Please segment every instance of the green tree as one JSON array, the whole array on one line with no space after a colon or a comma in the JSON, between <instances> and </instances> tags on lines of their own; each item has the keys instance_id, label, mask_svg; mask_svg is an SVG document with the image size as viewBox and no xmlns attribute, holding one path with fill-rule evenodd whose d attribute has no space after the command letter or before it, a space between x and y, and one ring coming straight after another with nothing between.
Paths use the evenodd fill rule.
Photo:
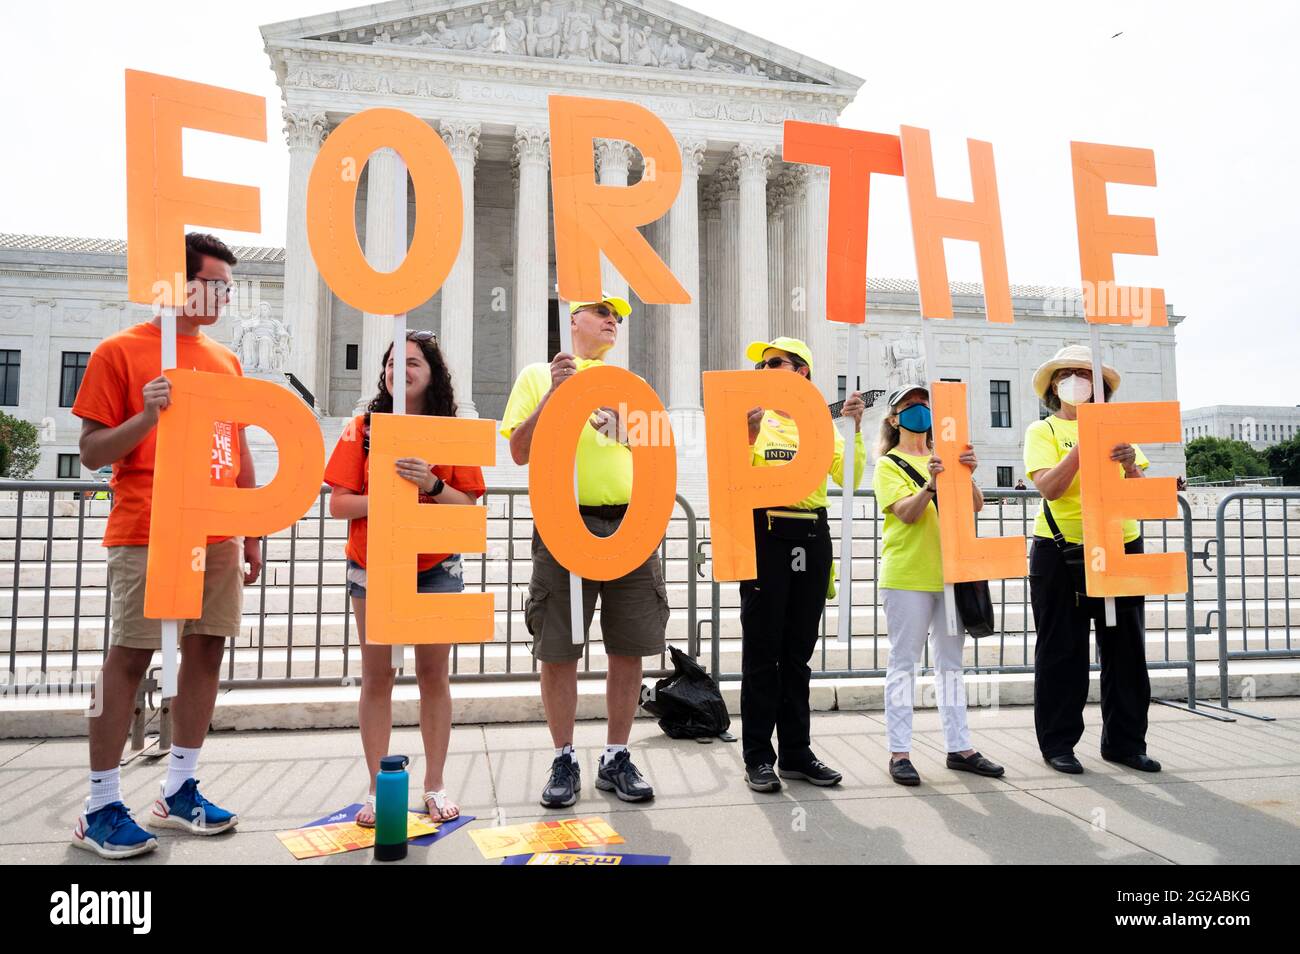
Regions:
<instances>
[{"instance_id":1,"label":"green tree","mask_svg":"<svg viewBox=\"0 0 1300 954\"><path fill-rule=\"evenodd\" d=\"M1266 449L1265 454L1272 475L1282 478L1283 484L1287 486L1300 486L1300 434L1286 441L1273 445Z\"/></svg>"},{"instance_id":2,"label":"green tree","mask_svg":"<svg viewBox=\"0 0 1300 954\"><path fill-rule=\"evenodd\" d=\"M1270 473L1269 465L1263 454L1244 442L1212 437L1198 437L1185 446L1188 478L1201 477L1211 482L1230 481L1235 477L1266 476Z\"/></svg>"},{"instance_id":3,"label":"green tree","mask_svg":"<svg viewBox=\"0 0 1300 954\"><path fill-rule=\"evenodd\" d=\"M36 425L0 411L0 444L4 448L0 455L0 477L23 479L30 477L39 462L39 433Z\"/></svg>"}]
</instances>

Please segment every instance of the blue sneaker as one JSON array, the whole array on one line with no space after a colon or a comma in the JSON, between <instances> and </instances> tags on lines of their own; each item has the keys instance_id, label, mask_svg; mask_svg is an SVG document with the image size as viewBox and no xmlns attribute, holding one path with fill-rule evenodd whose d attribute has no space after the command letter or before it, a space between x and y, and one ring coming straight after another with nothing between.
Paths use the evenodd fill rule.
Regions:
<instances>
[{"instance_id":1,"label":"blue sneaker","mask_svg":"<svg viewBox=\"0 0 1300 954\"><path fill-rule=\"evenodd\" d=\"M96 853L103 858L114 859L126 858L146 853L157 848L157 840L135 822L129 809L120 801L114 801L94 812L84 811L80 816L72 838L73 845ZM86 809L90 805L87 798Z\"/></svg>"},{"instance_id":2,"label":"blue sneaker","mask_svg":"<svg viewBox=\"0 0 1300 954\"><path fill-rule=\"evenodd\" d=\"M234 828L238 820L237 815L215 805L198 791L198 780L191 778L174 795L167 797L161 793L165 788L165 782L160 784L160 795L145 823L151 828L176 828L197 835L214 835Z\"/></svg>"}]
</instances>

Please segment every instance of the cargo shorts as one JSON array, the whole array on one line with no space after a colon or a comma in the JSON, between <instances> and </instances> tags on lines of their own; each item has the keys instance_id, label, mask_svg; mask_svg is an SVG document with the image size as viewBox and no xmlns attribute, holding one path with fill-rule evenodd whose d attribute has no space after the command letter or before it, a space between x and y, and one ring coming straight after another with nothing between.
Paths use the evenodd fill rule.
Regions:
<instances>
[{"instance_id":1,"label":"cargo shorts","mask_svg":"<svg viewBox=\"0 0 1300 954\"><path fill-rule=\"evenodd\" d=\"M571 626L569 572L556 561L534 529L532 540L532 574L524 609L525 624L533 639L533 656L541 662L572 662L582 657L599 595L602 639L607 655L647 657L665 652L665 633L670 611L658 550L632 572L611 581L583 580L584 642L574 644ZM611 536L617 530L623 515L582 513L583 521L592 534L602 538Z\"/></svg>"},{"instance_id":2,"label":"cargo shorts","mask_svg":"<svg viewBox=\"0 0 1300 954\"><path fill-rule=\"evenodd\" d=\"M115 546L107 548L107 563L110 585L111 620L110 645L156 650L161 647L161 620L144 617L145 582L148 554L148 546ZM230 639L242 633L244 571L242 538L234 537L206 546L202 611L200 619L184 621L180 635L200 634Z\"/></svg>"}]
</instances>

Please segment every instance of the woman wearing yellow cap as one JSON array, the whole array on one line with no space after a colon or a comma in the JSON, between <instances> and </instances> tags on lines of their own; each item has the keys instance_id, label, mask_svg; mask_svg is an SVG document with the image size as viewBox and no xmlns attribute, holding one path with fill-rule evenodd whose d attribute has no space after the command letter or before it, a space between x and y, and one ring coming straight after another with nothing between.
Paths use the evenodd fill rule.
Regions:
<instances>
[{"instance_id":1,"label":"woman wearing yellow cap","mask_svg":"<svg viewBox=\"0 0 1300 954\"><path fill-rule=\"evenodd\" d=\"M1073 751L1084 730L1083 713L1089 690L1089 631L1094 625L1099 659L1102 723L1101 758L1147 772L1160 771L1160 764L1146 755L1146 733L1150 691L1145 654L1144 597L1116 597L1116 626L1106 626L1102 600L1084 595L1077 406L1095 399L1091 349L1072 344L1036 370L1032 385L1051 415L1028 426L1024 448L1025 471L1043 497L1030 556L1030 592L1037 635L1035 646L1035 726L1042 757L1056 770L1073 775L1084 771ZM1149 462L1138 447L1119 443L1109 454L1126 479L1140 479ZM1125 552L1141 553L1143 545L1136 520L1124 523ZM1113 367L1102 366L1105 400L1119 388L1120 376Z\"/></svg>"},{"instance_id":2,"label":"woman wearing yellow cap","mask_svg":"<svg viewBox=\"0 0 1300 954\"><path fill-rule=\"evenodd\" d=\"M886 730L890 749L889 774L898 785L917 786L922 780L910 759L915 678L928 637L935 676L936 698L944 734L947 768L992 777L1002 776L1004 769L973 749L967 719L963 673L965 632L950 633L946 616L935 479L945 466L934 454L928 389L921 385L899 387L887 397L887 414L882 420L873 487L878 507L884 512L879 581L890 643L885 688ZM968 446L958 460L973 471L978 462L973 449ZM983 508L983 496L972 480L971 491L977 511Z\"/></svg>"},{"instance_id":3,"label":"woman wearing yellow cap","mask_svg":"<svg viewBox=\"0 0 1300 954\"><path fill-rule=\"evenodd\" d=\"M817 642L830 578L833 553L828 520L825 480L815 493L791 505L754 511L758 578L741 583L742 665L741 707L743 752L747 783L753 791L772 792L781 789L781 778L802 780L822 787L840 783L842 775L819 760L810 748L809 663ZM800 443L796 423L780 409L753 408L748 416L752 466L780 466L794 457ZM805 342L783 336L770 342L752 342L745 356L759 368L810 376L812 356ZM861 483L866 456L859 425L866 405L856 391L847 397L841 414L855 422L855 477ZM830 476L842 483L844 440L837 430ZM774 730L778 739L779 757L771 742Z\"/></svg>"}]
</instances>

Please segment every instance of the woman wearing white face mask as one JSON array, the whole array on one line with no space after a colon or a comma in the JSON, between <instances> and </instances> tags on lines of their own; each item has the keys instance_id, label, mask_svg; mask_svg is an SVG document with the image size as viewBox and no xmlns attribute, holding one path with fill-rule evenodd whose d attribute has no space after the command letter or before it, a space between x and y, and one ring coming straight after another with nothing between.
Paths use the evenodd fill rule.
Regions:
<instances>
[{"instance_id":1,"label":"woman wearing white face mask","mask_svg":"<svg viewBox=\"0 0 1300 954\"><path fill-rule=\"evenodd\" d=\"M1077 406L1094 399L1091 349L1068 345L1036 371L1033 381L1036 393L1053 414L1028 426L1024 450L1025 470L1045 500L1036 521L1030 560L1030 592L1037 635L1035 647L1035 725L1042 757L1057 771L1076 775L1084 770L1073 752L1084 730L1083 713L1089 690L1089 632L1094 622L1101 669L1101 758L1146 772L1159 772L1161 764L1145 755L1150 686L1145 659L1144 598L1116 597L1116 626L1106 627L1102 600L1083 595L1082 514L1080 504ZM1141 478L1149 462L1138 447L1121 443L1112 448L1110 458L1127 479ZM1136 520L1124 522L1125 552L1142 553L1142 541ZM1113 367L1102 365L1105 400L1119 387L1120 376Z\"/></svg>"}]
</instances>

